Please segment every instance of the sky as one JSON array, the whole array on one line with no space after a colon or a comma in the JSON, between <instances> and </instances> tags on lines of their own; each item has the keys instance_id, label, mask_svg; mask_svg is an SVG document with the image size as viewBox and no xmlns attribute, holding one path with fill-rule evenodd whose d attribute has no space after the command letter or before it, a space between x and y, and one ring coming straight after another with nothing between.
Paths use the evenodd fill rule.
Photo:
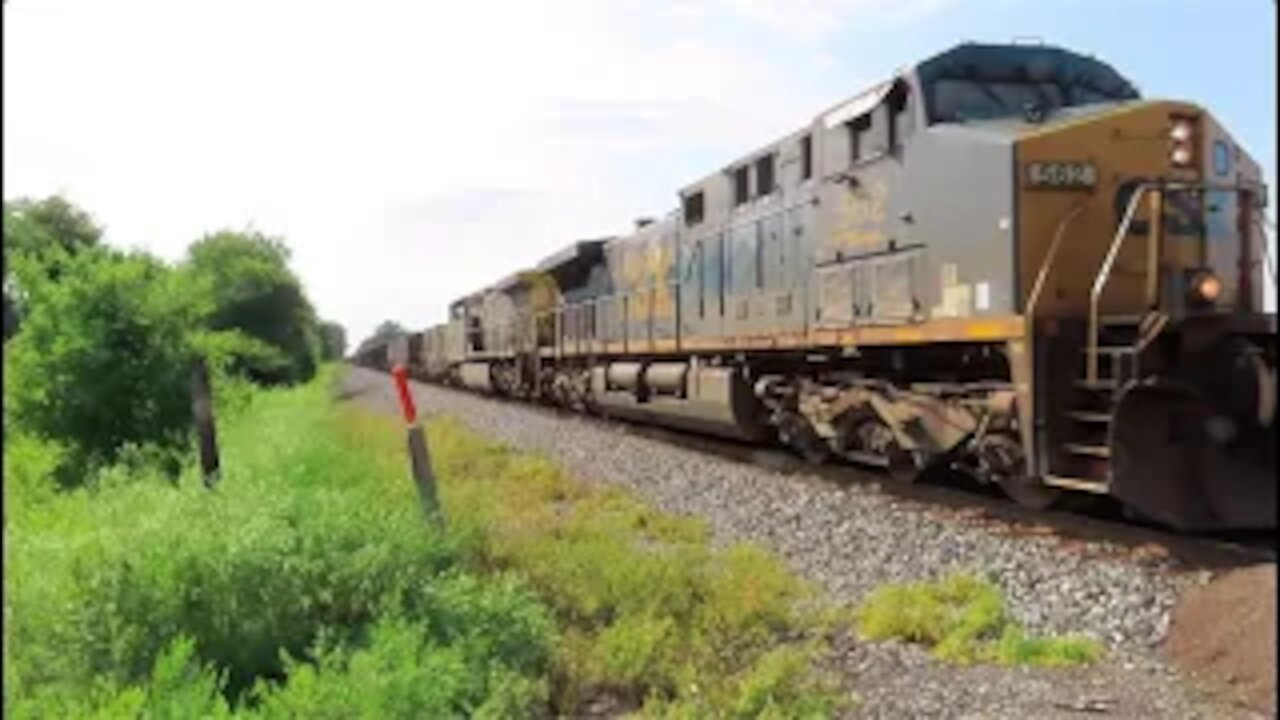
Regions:
<instances>
[{"instance_id":1,"label":"sky","mask_svg":"<svg viewBox=\"0 0 1280 720\"><path fill-rule=\"evenodd\" d=\"M636 219L674 210L677 189L783 134L900 68L964 41L1038 40L1094 55L1118 68L1147 96L1191 100L1209 107L1264 166L1269 185L1276 185L1276 0L657 0L431 1L222 0L218 2L7 0L4 6L3 185L5 198L62 193L105 225L107 242L179 260L190 243L214 229L249 227L284 238L320 316L343 323L353 345L388 318L417 330L444 320L448 303L581 239L625 233Z\"/></svg>"}]
</instances>

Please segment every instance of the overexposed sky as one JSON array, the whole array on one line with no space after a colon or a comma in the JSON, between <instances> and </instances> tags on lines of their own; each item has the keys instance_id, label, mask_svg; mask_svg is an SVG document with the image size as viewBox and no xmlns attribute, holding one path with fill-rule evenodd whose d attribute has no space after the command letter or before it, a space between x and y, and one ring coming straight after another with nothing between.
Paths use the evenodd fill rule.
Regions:
<instances>
[{"instance_id":1,"label":"overexposed sky","mask_svg":"<svg viewBox=\"0 0 1280 720\"><path fill-rule=\"evenodd\" d=\"M386 318L419 328L442 321L448 302L557 250L575 239L625 232L634 218L672 210L676 188L789 130L902 65L966 39L1004 41L1023 31L1099 54L1148 91L1206 102L1213 109L1217 86L1188 82L1176 62L1212 67L1213 57L1171 61L1157 51L1145 76L1111 55L1133 54L1132 41L1097 29L1099 23L1054 21L1121 4L1145 19L1166 3L1054 0L1033 18L1018 0L558 0L539 2L339 2L274 0L203 2L8 0L4 7L4 197L61 192L96 216L114 245L143 247L175 261L204 231L249 225L287 239L294 263L321 315L344 323L354 344ZM1235 115L1275 134L1273 66L1266 99L1255 108L1242 98ZM1265 145L1254 154L1271 164L1273 144ZM1274 54L1274 11L1268 9L1270 50ZM1183 6L1210 12L1211 4L1185 0ZM1128 58L1142 68L1147 55Z\"/></svg>"}]
</instances>

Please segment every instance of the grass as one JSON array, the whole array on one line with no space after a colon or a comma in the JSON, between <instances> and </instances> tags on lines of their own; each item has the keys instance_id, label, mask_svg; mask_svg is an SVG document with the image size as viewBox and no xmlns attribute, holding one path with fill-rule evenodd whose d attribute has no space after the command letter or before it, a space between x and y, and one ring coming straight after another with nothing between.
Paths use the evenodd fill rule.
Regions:
<instances>
[{"instance_id":1,"label":"grass","mask_svg":"<svg viewBox=\"0 0 1280 720\"><path fill-rule=\"evenodd\" d=\"M858 628L862 638L870 640L895 639L925 645L939 659L960 664L991 662L1008 665L1067 666L1093 662L1102 655L1102 646L1095 640L1079 636L1039 638L1027 636L1024 630L1010 618L998 587L987 581L965 574L956 574L936 582L881 586L857 610Z\"/></svg>"},{"instance_id":2,"label":"grass","mask_svg":"<svg viewBox=\"0 0 1280 720\"><path fill-rule=\"evenodd\" d=\"M332 370L315 383L294 390L240 393L234 412L219 413L224 475L214 491L204 489L193 466L174 483L139 453L71 492L53 489L61 448L29 438L5 438L4 700L6 717L517 717L579 714L586 704L603 698L644 717L825 717L839 705L833 685L812 667L823 646L819 616L800 608L810 593L768 554L745 545L713 550L701 523L654 512L619 492L592 489L567 477L548 462L493 445L449 422L432 423L429 438L448 527L440 532L424 524L405 454L400 422L331 402Z\"/></svg>"},{"instance_id":3,"label":"grass","mask_svg":"<svg viewBox=\"0 0 1280 720\"><path fill-rule=\"evenodd\" d=\"M840 704L830 679L813 671L813 661L823 650L823 617L807 609L812 593L769 554L746 544L713 550L706 527L698 520L658 513L619 491L587 486L567 476L548 461L489 443L449 419L431 422L427 436L440 486L442 504L452 532L472 543L474 572L509 572L520 576L551 609L562 632L552 659L552 708L566 714L601 696L650 717L826 717ZM352 444L382 446L386 472L405 473L401 434L387 430L396 423L370 414L347 410L345 417Z\"/></svg>"},{"instance_id":4,"label":"grass","mask_svg":"<svg viewBox=\"0 0 1280 720\"><path fill-rule=\"evenodd\" d=\"M213 492L204 489L191 469L176 484L144 466L110 468L85 489L54 493L35 490L57 459L34 441L5 450L6 502L5 545L5 717L195 717L233 715L345 717L460 717L492 712L509 717L546 704L555 628L550 612L520 579L498 573L479 575L467 571L465 542L424 527L411 483L370 469L370 451L342 445L343 425L329 398L325 379L296 390L258 393L222 428L223 480ZM8 492L11 469L22 483Z\"/></svg>"}]
</instances>

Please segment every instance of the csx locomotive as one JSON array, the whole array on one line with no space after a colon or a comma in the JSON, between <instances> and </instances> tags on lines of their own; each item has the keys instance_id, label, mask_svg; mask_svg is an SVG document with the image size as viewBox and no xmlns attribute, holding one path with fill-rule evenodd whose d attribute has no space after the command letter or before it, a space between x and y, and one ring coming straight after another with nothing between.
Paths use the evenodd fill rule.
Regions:
<instances>
[{"instance_id":1,"label":"csx locomotive","mask_svg":"<svg viewBox=\"0 0 1280 720\"><path fill-rule=\"evenodd\" d=\"M1275 527L1276 320L1263 306L1263 283L1275 281L1264 234L1266 192L1258 165L1208 110L1189 102L1144 99L1130 82L1100 60L1047 46L963 44L902 70L793 131L680 189L678 208L660 220L639 220L631 235L576 242L540 263L451 304L448 322L370 353L369 363L407 362L419 376L478 390L751 441L779 441L812 461L839 459L880 467L904 483L935 463L961 469L1029 506L1046 507L1066 491L1109 495L1140 516L1184 530Z\"/></svg>"}]
</instances>

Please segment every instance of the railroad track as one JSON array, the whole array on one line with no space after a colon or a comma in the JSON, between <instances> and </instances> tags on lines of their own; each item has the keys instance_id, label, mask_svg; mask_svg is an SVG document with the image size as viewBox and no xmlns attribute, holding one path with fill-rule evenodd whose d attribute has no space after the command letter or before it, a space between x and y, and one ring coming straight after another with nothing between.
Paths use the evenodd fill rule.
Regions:
<instances>
[{"instance_id":1,"label":"railroad track","mask_svg":"<svg viewBox=\"0 0 1280 720\"><path fill-rule=\"evenodd\" d=\"M829 488L846 488L852 485L870 485L920 512L987 528L991 532L1011 535L1048 537L1084 552L1125 555L1133 559L1169 562L1174 569L1214 571L1276 561L1275 535L1269 531L1198 534L1182 534L1125 517L1118 504L1106 497L1085 496L1064 498L1059 508L1035 512L1009 501L995 488L978 484L960 474L937 470L928 472L915 482L896 482L886 474L847 463L810 464L779 446L763 446L582 413L557 407L496 396L483 396L488 401L520 407L557 418L576 418L682 448L764 468L806 483L816 483ZM465 391L428 384L452 392Z\"/></svg>"},{"instance_id":2,"label":"railroad track","mask_svg":"<svg viewBox=\"0 0 1280 720\"><path fill-rule=\"evenodd\" d=\"M883 473L845 463L811 465L780 447L755 447L722 439L689 436L663 428L638 426L593 418L623 427L626 431L732 460L754 464L805 481L841 488L854 484L867 484L929 514L962 518L969 523L988 526L993 531L1016 535L1053 535L1064 543L1111 544L1114 552L1127 552L1150 556L1166 556L1182 569L1222 569L1276 561L1275 536L1268 531L1201 534L1182 534L1124 517L1118 504L1106 497L1065 497L1060 508L1038 512L1016 505L991 486L983 486L955 472L931 471L913 483L896 482Z\"/></svg>"}]
</instances>

